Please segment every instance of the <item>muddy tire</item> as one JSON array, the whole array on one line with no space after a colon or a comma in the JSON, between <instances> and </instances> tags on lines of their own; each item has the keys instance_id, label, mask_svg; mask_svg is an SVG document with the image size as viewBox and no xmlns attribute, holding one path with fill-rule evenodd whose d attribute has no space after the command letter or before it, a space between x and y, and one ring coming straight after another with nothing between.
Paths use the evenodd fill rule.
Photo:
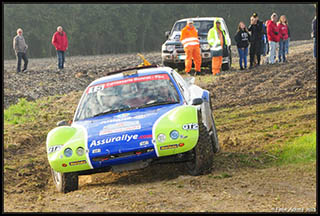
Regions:
<instances>
[{"instance_id":1,"label":"muddy tire","mask_svg":"<svg viewBox=\"0 0 320 216\"><path fill-rule=\"evenodd\" d=\"M77 173L62 173L54 171L51 167L51 171L54 183L58 191L58 192L65 193L73 191L78 190L78 177Z\"/></svg>"},{"instance_id":2,"label":"muddy tire","mask_svg":"<svg viewBox=\"0 0 320 216\"><path fill-rule=\"evenodd\" d=\"M212 145L213 145L213 152L215 153L219 152L221 148L220 149L220 145L218 139L216 127L213 114L211 114L211 117L213 125L209 132ZM211 113L213 109L211 99L210 100L210 105Z\"/></svg>"},{"instance_id":3,"label":"muddy tire","mask_svg":"<svg viewBox=\"0 0 320 216\"><path fill-rule=\"evenodd\" d=\"M218 139L217 132L213 116L212 117L213 126L209 133L210 135L211 142L213 147L213 152L216 153L220 151L220 147Z\"/></svg>"},{"instance_id":4,"label":"muddy tire","mask_svg":"<svg viewBox=\"0 0 320 216\"><path fill-rule=\"evenodd\" d=\"M211 140L209 134L209 133L203 123L201 122L199 125L199 137L197 145L194 148L191 152L193 160L186 162L186 168L189 174L195 176L204 174L208 173L211 169L213 164L213 145L211 144Z\"/></svg>"}]
</instances>

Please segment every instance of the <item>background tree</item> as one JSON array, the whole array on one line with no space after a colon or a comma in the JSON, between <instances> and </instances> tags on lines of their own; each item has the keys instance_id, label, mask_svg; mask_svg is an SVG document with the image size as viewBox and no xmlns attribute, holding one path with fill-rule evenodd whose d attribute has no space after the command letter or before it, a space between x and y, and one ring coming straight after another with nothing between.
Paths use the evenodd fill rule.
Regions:
<instances>
[{"instance_id":1,"label":"background tree","mask_svg":"<svg viewBox=\"0 0 320 216\"><path fill-rule=\"evenodd\" d=\"M275 12L279 15L286 15L288 19L291 33L291 40L303 40L310 39L311 22L315 14L315 9L314 4L197 4L193 3L181 4L11 4L3 4L4 19L3 26L3 53L5 59L11 59L15 58L14 52L12 48L12 41L18 28L22 28L29 48L28 54L30 58L52 57L56 55L55 50L51 43L52 34L56 31L57 26L61 25L67 33L69 41L68 55L94 55L154 51L160 51L162 43L166 40L164 33L172 29L173 23L179 19L190 17L205 17L220 16L224 18L228 26L232 41L239 22L243 20L248 26L250 17L254 11L258 13L260 20L266 20L270 19L270 15Z\"/></svg>"}]
</instances>

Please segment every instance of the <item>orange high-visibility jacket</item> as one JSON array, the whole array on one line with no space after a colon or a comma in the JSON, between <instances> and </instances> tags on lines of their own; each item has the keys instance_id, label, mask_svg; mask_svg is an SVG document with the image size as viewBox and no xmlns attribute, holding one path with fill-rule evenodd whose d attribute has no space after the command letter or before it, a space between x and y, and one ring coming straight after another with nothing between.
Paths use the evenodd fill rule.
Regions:
<instances>
[{"instance_id":1,"label":"orange high-visibility jacket","mask_svg":"<svg viewBox=\"0 0 320 216\"><path fill-rule=\"evenodd\" d=\"M198 34L196 28L193 26L191 29L188 25L182 29L181 33L180 40L184 47L184 48L188 46L193 46L195 45L200 46L200 43L198 38Z\"/></svg>"}]
</instances>

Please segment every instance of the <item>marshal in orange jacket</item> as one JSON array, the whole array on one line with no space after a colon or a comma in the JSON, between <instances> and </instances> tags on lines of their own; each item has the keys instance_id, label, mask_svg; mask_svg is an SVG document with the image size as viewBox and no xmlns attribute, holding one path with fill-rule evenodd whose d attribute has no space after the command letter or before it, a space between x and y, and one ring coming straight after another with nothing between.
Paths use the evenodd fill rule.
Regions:
<instances>
[{"instance_id":1,"label":"marshal in orange jacket","mask_svg":"<svg viewBox=\"0 0 320 216\"><path fill-rule=\"evenodd\" d=\"M180 40L184 47L184 48L188 46L200 46L199 40L198 38L198 34L196 28L193 26L190 28L188 25L182 29L181 33Z\"/></svg>"},{"instance_id":2,"label":"marshal in orange jacket","mask_svg":"<svg viewBox=\"0 0 320 216\"><path fill-rule=\"evenodd\" d=\"M201 68L201 58L200 43L198 38L198 34L196 28L193 26L191 27L188 25L182 29L181 33L180 40L183 45L185 53L186 53L185 68L185 72L188 73L190 72L192 65L192 59L194 60L195 68L196 72L200 72Z\"/></svg>"}]
</instances>

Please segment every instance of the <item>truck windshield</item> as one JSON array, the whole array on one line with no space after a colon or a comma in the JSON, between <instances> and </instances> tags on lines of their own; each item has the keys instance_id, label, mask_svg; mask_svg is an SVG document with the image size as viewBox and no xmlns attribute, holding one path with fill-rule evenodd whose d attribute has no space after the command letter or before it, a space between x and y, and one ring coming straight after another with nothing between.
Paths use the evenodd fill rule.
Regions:
<instances>
[{"instance_id":1,"label":"truck windshield","mask_svg":"<svg viewBox=\"0 0 320 216\"><path fill-rule=\"evenodd\" d=\"M198 34L205 35L207 35L208 31L213 27L213 21L209 20L205 20L207 21L194 21L194 25L198 32ZM186 25L186 21L180 21L182 22L177 22L174 26L172 32L177 31L181 31Z\"/></svg>"}]
</instances>

